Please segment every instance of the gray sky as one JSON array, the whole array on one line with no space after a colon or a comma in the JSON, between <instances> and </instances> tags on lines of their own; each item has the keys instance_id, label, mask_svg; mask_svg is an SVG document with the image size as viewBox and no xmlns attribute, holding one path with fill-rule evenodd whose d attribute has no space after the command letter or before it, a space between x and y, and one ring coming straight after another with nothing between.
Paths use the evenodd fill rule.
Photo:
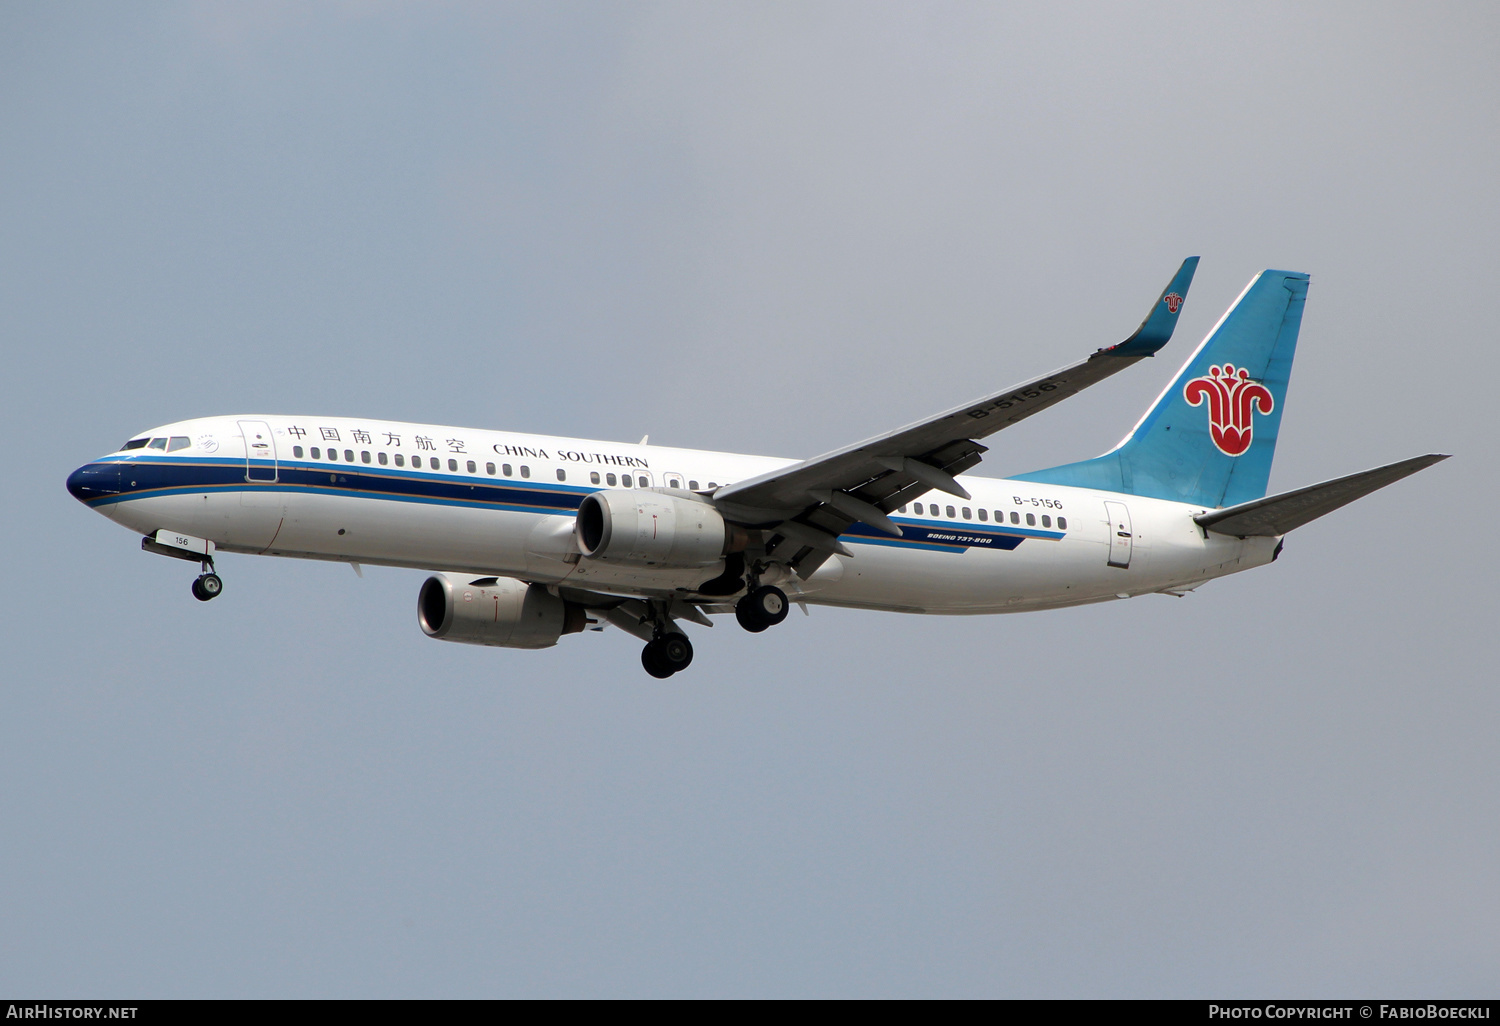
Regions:
<instances>
[{"instance_id":1,"label":"gray sky","mask_svg":"<svg viewBox=\"0 0 1500 1026\"><path fill-rule=\"evenodd\" d=\"M9 4L0 9L0 413L9 441L0 708L0 992L89 996L960 995L1019 996L1493 996L1500 981L1500 891L1496 667L1494 395L1500 15L1492 4L198 4ZM816 609L758 637L725 623L696 633L697 663L670 683L644 677L635 641L612 631L530 654L435 643L412 622L420 573L229 556L222 600L194 603L187 565L151 556L63 490L68 471L150 425L216 413L321 411L806 457L1057 366L1128 334L1184 255L1205 257L1174 343L1153 361L999 437L981 472L1000 475L1094 455L1116 442L1252 275L1269 266L1314 276L1272 487L1281 490L1427 451L1456 458L1292 534L1280 562L1196 593L1028 616L942 619Z\"/></svg>"}]
</instances>

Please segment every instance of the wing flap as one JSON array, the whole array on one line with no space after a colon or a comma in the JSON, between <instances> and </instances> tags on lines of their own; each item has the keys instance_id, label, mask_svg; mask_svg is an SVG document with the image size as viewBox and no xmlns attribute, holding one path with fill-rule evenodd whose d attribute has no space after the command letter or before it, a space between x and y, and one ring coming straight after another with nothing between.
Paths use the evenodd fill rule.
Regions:
<instances>
[{"instance_id":1,"label":"wing flap","mask_svg":"<svg viewBox=\"0 0 1500 1026\"><path fill-rule=\"evenodd\" d=\"M1428 454L1284 493L1205 513L1194 518L1204 528L1218 533L1240 537L1283 535L1366 495L1448 458L1446 454Z\"/></svg>"}]
</instances>

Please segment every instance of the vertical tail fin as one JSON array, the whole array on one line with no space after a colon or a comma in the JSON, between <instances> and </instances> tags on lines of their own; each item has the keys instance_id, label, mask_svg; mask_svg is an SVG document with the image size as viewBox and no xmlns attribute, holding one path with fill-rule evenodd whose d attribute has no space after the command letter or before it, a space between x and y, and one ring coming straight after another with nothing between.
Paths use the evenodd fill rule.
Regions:
<instances>
[{"instance_id":1,"label":"vertical tail fin","mask_svg":"<svg viewBox=\"0 0 1500 1026\"><path fill-rule=\"evenodd\" d=\"M1110 452L1094 459L1015 476L1021 480L1094 488L1213 507L1237 504L1265 496L1309 280L1306 274L1268 269L1255 277L1128 436Z\"/></svg>"}]
</instances>

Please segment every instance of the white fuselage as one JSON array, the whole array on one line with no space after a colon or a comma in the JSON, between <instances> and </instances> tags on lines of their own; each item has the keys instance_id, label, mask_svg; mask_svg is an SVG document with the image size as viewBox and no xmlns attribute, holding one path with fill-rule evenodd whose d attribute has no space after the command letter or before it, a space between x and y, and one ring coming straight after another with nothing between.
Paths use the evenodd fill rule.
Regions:
<instances>
[{"instance_id":1,"label":"white fuselage","mask_svg":"<svg viewBox=\"0 0 1500 1026\"><path fill-rule=\"evenodd\" d=\"M226 551L502 576L623 595L668 596L711 574L599 567L571 546L575 512L583 495L614 486L673 488L701 493L796 462L786 459L462 428L322 417L244 416L184 421L145 434L168 443L116 452L90 465L119 475L119 494L86 501L123 526L145 535L163 529L204 538ZM1184 588L1271 561L1278 538L1239 539L1205 532L1192 520L1203 508L1103 491L964 476L969 502L933 491L891 514L906 534L900 539L870 531L842 536L853 556L832 556L805 581L787 580L788 591L811 603L909 612L971 614L1034 610Z\"/></svg>"}]
</instances>

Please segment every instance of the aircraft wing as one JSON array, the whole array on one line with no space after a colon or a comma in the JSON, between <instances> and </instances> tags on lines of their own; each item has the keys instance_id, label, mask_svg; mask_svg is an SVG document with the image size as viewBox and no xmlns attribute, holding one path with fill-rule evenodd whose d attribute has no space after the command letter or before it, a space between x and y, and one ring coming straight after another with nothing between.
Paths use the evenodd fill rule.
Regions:
<instances>
[{"instance_id":1,"label":"aircraft wing","mask_svg":"<svg viewBox=\"0 0 1500 1026\"><path fill-rule=\"evenodd\" d=\"M1204 513L1194 518L1200 526L1217 533L1241 537L1283 535L1372 492L1448 458L1445 454L1428 454L1295 490Z\"/></svg>"},{"instance_id":2,"label":"aircraft wing","mask_svg":"<svg viewBox=\"0 0 1500 1026\"><path fill-rule=\"evenodd\" d=\"M1199 258L1187 257L1135 332L1123 342L1097 351L1085 360L907 426L781 469L720 488L713 497L725 514L749 525L769 528L793 519L787 542L824 551L819 564L829 551L845 551L836 538L853 523L861 521L893 535L901 533L885 514L934 488L968 498L953 477L977 465L987 448L978 440L1046 409L1156 352L1170 340ZM805 554L796 565L802 573Z\"/></svg>"}]
</instances>

